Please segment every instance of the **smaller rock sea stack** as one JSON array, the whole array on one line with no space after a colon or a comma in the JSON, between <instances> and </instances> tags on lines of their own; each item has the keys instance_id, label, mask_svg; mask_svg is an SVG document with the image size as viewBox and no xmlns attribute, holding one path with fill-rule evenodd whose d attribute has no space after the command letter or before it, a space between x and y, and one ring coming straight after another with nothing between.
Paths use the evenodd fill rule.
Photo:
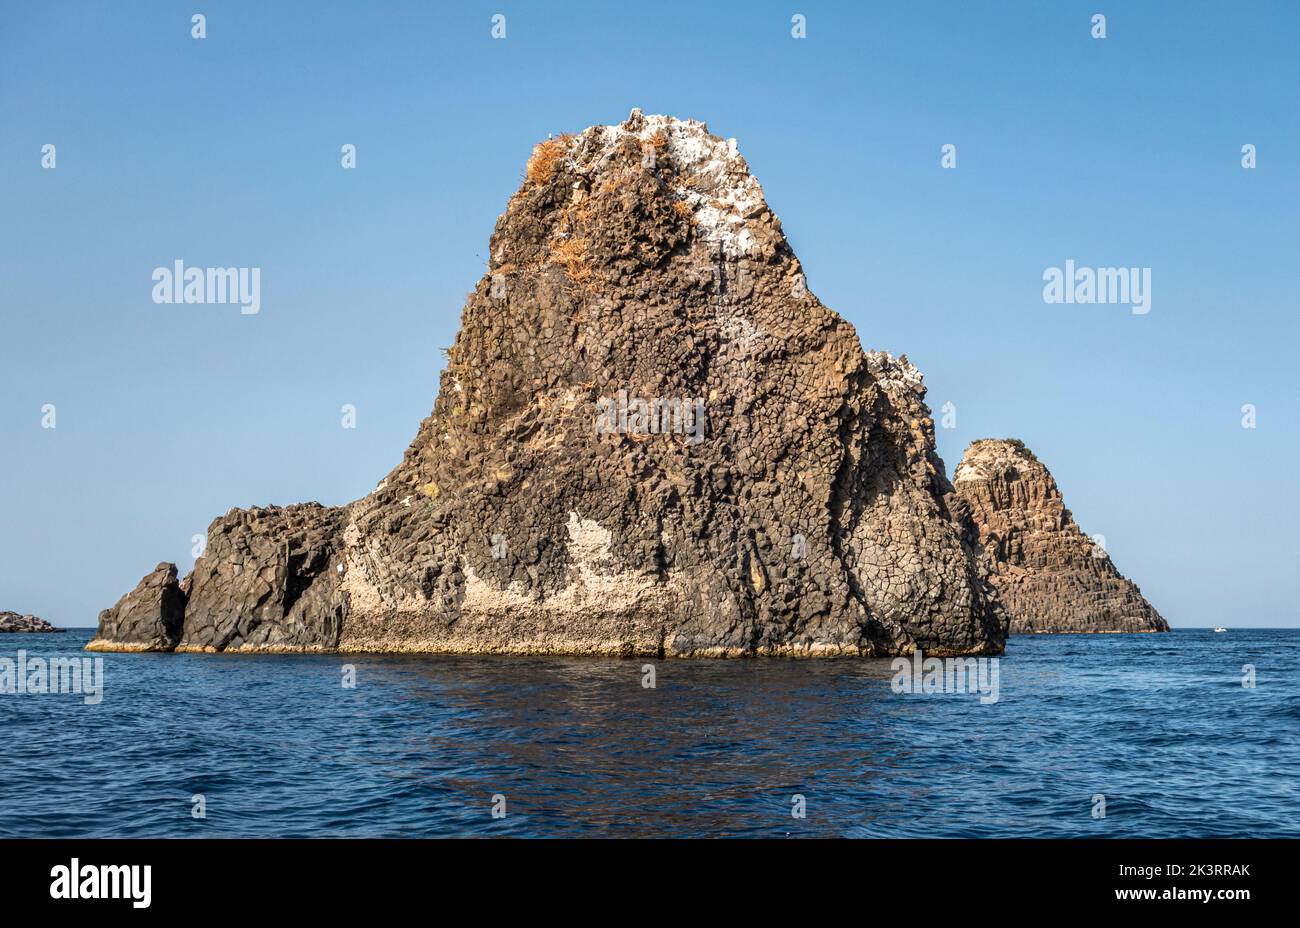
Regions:
<instances>
[{"instance_id":1,"label":"smaller rock sea stack","mask_svg":"<svg viewBox=\"0 0 1300 928\"><path fill-rule=\"evenodd\" d=\"M1168 631L1169 625L1142 595L1138 587L1119 573L1108 554L1077 527L1050 472L1021 441L1010 439L976 441L969 446L955 472L954 483L958 494L969 504L979 543L992 565L992 581L1010 618L1010 633L1151 632Z\"/></svg>"}]
</instances>

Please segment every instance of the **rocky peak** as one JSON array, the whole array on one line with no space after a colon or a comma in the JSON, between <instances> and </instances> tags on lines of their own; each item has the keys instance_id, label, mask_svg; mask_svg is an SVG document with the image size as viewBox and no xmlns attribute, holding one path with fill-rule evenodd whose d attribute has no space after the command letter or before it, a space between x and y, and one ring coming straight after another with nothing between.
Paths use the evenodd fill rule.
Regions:
<instances>
[{"instance_id":1,"label":"rocky peak","mask_svg":"<svg viewBox=\"0 0 1300 928\"><path fill-rule=\"evenodd\" d=\"M992 579L1011 618L1010 633L1049 632L1124 632L1169 630L1166 622L1142 596L1139 588L1120 574L1105 550L1076 525L1050 472L1021 441L988 439L971 443L955 471L955 490L969 504L979 543L993 564Z\"/></svg>"},{"instance_id":2,"label":"rocky peak","mask_svg":"<svg viewBox=\"0 0 1300 928\"><path fill-rule=\"evenodd\" d=\"M760 184L751 174L734 138L724 140L710 134L705 123L655 115L644 117L636 109L623 125L598 127L589 131L600 141L597 156L588 162L598 175L607 164L616 163L629 142L641 153L643 164L666 173L670 198L688 208L696 233L708 243L718 245L727 256L735 258L748 257L756 244L755 231L750 229L752 223L770 214Z\"/></svg>"}]
</instances>

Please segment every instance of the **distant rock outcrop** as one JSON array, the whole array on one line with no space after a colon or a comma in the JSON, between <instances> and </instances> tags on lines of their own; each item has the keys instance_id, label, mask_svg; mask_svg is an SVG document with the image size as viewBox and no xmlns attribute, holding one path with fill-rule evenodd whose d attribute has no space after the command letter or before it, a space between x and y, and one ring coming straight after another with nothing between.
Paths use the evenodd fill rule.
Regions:
<instances>
[{"instance_id":1,"label":"distant rock outcrop","mask_svg":"<svg viewBox=\"0 0 1300 928\"><path fill-rule=\"evenodd\" d=\"M232 511L211 525L208 547L185 582L183 621L177 630L154 582L143 592L143 626L123 628L122 604L107 612L93 649L132 647L141 640L180 650L426 651L704 656L998 653L1006 624L971 542L974 535L937 455L920 373L904 358L863 351L854 328L807 291L802 269L734 142L712 136L702 123L633 112L627 121L539 143L491 239L488 271L469 297L434 407L398 466L367 497L337 509L311 505Z\"/></svg>"},{"instance_id":2,"label":"distant rock outcrop","mask_svg":"<svg viewBox=\"0 0 1300 928\"><path fill-rule=\"evenodd\" d=\"M1016 440L980 440L969 445L954 475L957 492L969 503L981 545L993 564L993 581L1010 616L1010 633L1073 632L1143 632L1168 631L1168 624L1144 598L1138 587L1118 573L1107 552L1081 531L1066 508L1051 474L1023 444Z\"/></svg>"},{"instance_id":3,"label":"distant rock outcrop","mask_svg":"<svg viewBox=\"0 0 1300 928\"><path fill-rule=\"evenodd\" d=\"M0 633L57 633L65 631L34 615L26 615L8 611L0 611Z\"/></svg>"}]
</instances>

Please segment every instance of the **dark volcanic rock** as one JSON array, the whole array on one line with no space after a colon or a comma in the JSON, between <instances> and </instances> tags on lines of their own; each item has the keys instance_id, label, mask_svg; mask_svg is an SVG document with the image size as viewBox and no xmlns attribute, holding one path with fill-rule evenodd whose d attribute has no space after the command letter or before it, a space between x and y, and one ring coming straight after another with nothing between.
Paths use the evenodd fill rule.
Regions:
<instances>
[{"instance_id":1,"label":"dark volcanic rock","mask_svg":"<svg viewBox=\"0 0 1300 928\"><path fill-rule=\"evenodd\" d=\"M65 631L34 615L26 615L8 611L0 611L0 633L57 633Z\"/></svg>"},{"instance_id":2,"label":"dark volcanic rock","mask_svg":"<svg viewBox=\"0 0 1300 928\"><path fill-rule=\"evenodd\" d=\"M1168 624L1144 598L1138 587L1120 575L1106 551L1081 531L1064 504L1051 473L1017 440L984 440L971 443L956 471L954 481L958 493L969 503L980 543L993 564L993 580L1011 619L1010 633L1061 632L1167 632Z\"/></svg>"},{"instance_id":3,"label":"dark volcanic rock","mask_svg":"<svg viewBox=\"0 0 1300 928\"><path fill-rule=\"evenodd\" d=\"M96 637L86 647L91 650L172 651L180 635L185 608L185 596L177 580L177 567L170 563L161 563L142 579L136 588L124 596L112 608L101 611Z\"/></svg>"},{"instance_id":4,"label":"dark volcanic rock","mask_svg":"<svg viewBox=\"0 0 1300 928\"><path fill-rule=\"evenodd\" d=\"M469 297L434 407L400 463L370 495L347 506L233 511L215 523L189 584L181 649L295 649L700 655L788 654L997 653L1006 625L973 544L975 534L937 456L920 373L906 359L862 351L854 328L808 293L801 268L734 143L711 136L702 124L634 113L627 122L541 143L491 238L489 270Z\"/></svg>"},{"instance_id":5,"label":"dark volcanic rock","mask_svg":"<svg viewBox=\"0 0 1300 928\"><path fill-rule=\"evenodd\" d=\"M306 651L334 649L338 643L344 607L339 591L335 542L344 511L312 504L230 511L209 526L206 550L185 582L186 601L184 631L177 650L196 651L239 649Z\"/></svg>"}]
</instances>

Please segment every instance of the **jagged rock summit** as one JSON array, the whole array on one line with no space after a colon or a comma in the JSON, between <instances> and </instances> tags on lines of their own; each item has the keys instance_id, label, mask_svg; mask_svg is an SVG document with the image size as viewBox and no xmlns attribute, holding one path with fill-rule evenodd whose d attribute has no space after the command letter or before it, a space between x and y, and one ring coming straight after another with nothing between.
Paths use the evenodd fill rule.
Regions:
<instances>
[{"instance_id":1,"label":"jagged rock summit","mask_svg":"<svg viewBox=\"0 0 1300 928\"><path fill-rule=\"evenodd\" d=\"M0 611L0 633L56 633L65 631L36 616L28 614L21 614L10 611Z\"/></svg>"},{"instance_id":2,"label":"jagged rock summit","mask_svg":"<svg viewBox=\"0 0 1300 928\"><path fill-rule=\"evenodd\" d=\"M1010 618L1010 633L1075 632L1168 632L1169 625L1143 597L1138 587L1119 573L1106 551L1080 530L1066 507L1051 473L1019 440L980 440L969 445L953 477L957 492L969 503L981 545L992 562L994 582Z\"/></svg>"},{"instance_id":3,"label":"jagged rock summit","mask_svg":"<svg viewBox=\"0 0 1300 928\"><path fill-rule=\"evenodd\" d=\"M703 123L634 112L624 123L542 141L491 237L489 269L468 298L434 406L398 466L365 498L335 509L312 504L231 511L211 524L205 553L182 583L163 565L102 617L98 649L418 651L703 656L940 654L1001 652L1006 625L973 544L974 532L937 456L920 373L903 357L863 352L853 327L818 301L735 143L712 136Z\"/></svg>"}]
</instances>

